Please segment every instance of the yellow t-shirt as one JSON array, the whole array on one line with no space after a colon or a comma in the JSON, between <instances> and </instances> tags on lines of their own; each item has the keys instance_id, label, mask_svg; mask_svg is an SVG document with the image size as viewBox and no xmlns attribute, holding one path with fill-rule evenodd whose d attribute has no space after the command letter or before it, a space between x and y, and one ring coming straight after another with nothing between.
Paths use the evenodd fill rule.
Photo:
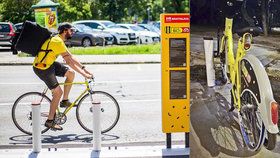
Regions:
<instances>
[{"instance_id":1,"label":"yellow t-shirt","mask_svg":"<svg viewBox=\"0 0 280 158\"><path fill-rule=\"evenodd\" d=\"M40 51L36 57L35 58L33 64L33 66L39 69L44 70L48 69L54 62L58 56L62 53L66 52L67 50L67 48L64 42L61 38L60 35L57 35L53 37L52 36L51 40L49 39L45 41L41 48L41 50L45 50L47 49L48 42L50 42L49 45L48 50L53 50L51 51L50 51L42 62L40 62L43 58L44 57L46 52L44 51Z\"/></svg>"}]
</instances>

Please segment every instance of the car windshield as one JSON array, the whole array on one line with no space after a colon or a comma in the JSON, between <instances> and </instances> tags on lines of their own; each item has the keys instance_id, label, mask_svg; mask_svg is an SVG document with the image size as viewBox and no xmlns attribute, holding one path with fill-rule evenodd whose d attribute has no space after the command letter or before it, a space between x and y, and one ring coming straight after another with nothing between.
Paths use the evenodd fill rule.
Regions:
<instances>
[{"instance_id":1,"label":"car windshield","mask_svg":"<svg viewBox=\"0 0 280 158\"><path fill-rule=\"evenodd\" d=\"M145 31L145 29L141 27L137 26L130 26L131 29L135 31Z\"/></svg>"},{"instance_id":2,"label":"car windshield","mask_svg":"<svg viewBox=\"0 0 280 158\"><path fill-rule=\"evenodd\" d=\"M112 26L113 25L114 27L115 23L108 21L104 22L100 22L107 27Z\"/></svg>"},{"instance_id":3,"label":"car windshield","mask_svg":"<svg viewBox=\"0 0 280 158\"><path fill-rule=\"evenodd\" d=\"M82 32L90 32L93 30L91 28L85 25L75 25L78 30Z\"/></svg>"},{"instance_id":4,"label":"car windshield","mask_svg":"<svg viewBox=\"0 0 280 158\"><path fill-rule=\"evenodd\" d=\"M10 28L8 24L0 24L0 32L10 32Z\"/></svg>"},{"instance_id":5,"label":"car windshield","mask_svg":"<svg viewBox=\"0 0 280 158\"><path fill-rule=\"evenodd\" d=\"M160 30L155 27L151 25L144 25L144 27L148 28L150 31L157 32Z\"/></svg>"},{"instance_id":6,"label":"car windshield","mask_svg":"<svg viewBox=\"0 0 280 158\"><path fill-rule=\"evenodd\" d=\"M115 24L111 25L109 25L108 28L122 28L122 27Z\"/></svg>"}]
</instances>

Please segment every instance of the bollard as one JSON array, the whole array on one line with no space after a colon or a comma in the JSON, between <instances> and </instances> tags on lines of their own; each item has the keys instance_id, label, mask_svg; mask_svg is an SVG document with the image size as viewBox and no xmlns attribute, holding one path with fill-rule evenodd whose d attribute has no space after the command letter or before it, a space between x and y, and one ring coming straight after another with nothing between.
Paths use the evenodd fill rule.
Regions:
<instances>
[{"instance_id":1,"label":"bollard","mask_svg":"<svg viewBox=\"0 0 280 158\"><path fill-rule=\"evenodd\" d=\"M207 83L208 87L212 87L215 86L215 73L213 59L213 38L209 37L204 37L204 43L205 57L206 67L207 79Z\"/></svg>"},{"instance_id":2,"label":"bollard","mask_svg":"<svg viewBox=\"0 0 280 158\"><path fill-rule=\"evenodd\" d=\"M101 149L101 128L100 119L101 103L98 101L94 101L91 95L92 105L93 121L93 150L96 151L100 151Z\"/></svg>"},{"instance_id":3,"label":"bollard","mask_svg":"<svg viewBox=\"0 0 280 158\"><path fill-rule=\"evenodd\" d=\"M33 152L38 153L41 151L41 118L40 113L41 107L40 102L32 102L32 138L33 148Z\"/></svg>"}]
</instances>

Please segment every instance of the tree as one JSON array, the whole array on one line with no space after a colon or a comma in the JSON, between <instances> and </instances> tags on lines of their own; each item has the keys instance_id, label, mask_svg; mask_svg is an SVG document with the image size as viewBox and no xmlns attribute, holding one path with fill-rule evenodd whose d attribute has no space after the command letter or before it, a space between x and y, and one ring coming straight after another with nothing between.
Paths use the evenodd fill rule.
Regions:
<instances>
[{"instance_id":1,"label":"tree","mask_svg":"<svg viewBox=\"0 0 280 158\"><path fill-rule=\"evenodd\" d=\"M34 13L32 8L30 7L38 1L36 0L6 0L1 2L0 3L1 5L0 9L1 21L10 21L14 23L17 23L22 22L26 20L29 20L34 21Z\"/></svg>"},{"instance_id":2,"label":"tree","mask_svg":"<svg viewBox=\"0 0 280 158\"><path fill-rule=\"evenodd\" d=\"M185 13L190 11L189 6L189 0L164 0L162 1L163 3L163 7L165 7L166 11L166 12L171 13Z\"/></svg>"},{"instance_id":3,"label":"tree","mask_svg":"<svg viewBox=\"0 0 280 158\"><path fill-rule=\"evenodd\" d=\"M268 22L267 17L268 19L267 15L268 17L267 12L267 8L268 0L261 0L261 14L262 24L264 35L267 36L268 34L268 25L267 20Z\"/></svg>"},{"instance_id":4,"label":"tree","mask_svg":"<svg viewBox=\"0 0 280 158\"><path fill-rule=\"evenodd\" d=\"M58 7L58 14L59 22L67 21L70 22L77 20L84 20L91 19L92 17L90 5L90 0L78 0L80 1L74 0L57 0L58 4L59 2L60 4Z\"/></svg>"}]
</instances>

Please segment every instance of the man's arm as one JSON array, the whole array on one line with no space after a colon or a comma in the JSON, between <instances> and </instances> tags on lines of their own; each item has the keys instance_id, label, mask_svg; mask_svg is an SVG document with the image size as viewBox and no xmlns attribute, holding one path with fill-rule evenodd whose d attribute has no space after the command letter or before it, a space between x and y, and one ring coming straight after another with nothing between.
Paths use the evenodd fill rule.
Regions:
<instances>
[{"instance_id":1,"label":"man's arm","mask_svg":"<svg viewBox=\"0 0 280 158\"><path fill-rule=\"evenodd\" d=\"M73 60L72 55L68 52L63 53L61 54L63 58L69 66L77 72L81 74L82 75L87 78L91 78L92 76L92 75L85 72L82 68L81 64L79 65L80 64L75 64L77 63Z\"/></svg>"},{"instance_id":2,"label":"man's arm","mask_svg":"<svg viewBox=\"0 0 280 158\"><path fill-rule=\"evenodd\" d=\"M76 65L81 68L84 66L73 56L70 52L68 52L71 57L71 58L75 65Z\"/></svg>"},{"instance_id":3,"label":"man's arm","mask_svg":"<svg viewBox=\"0 0 280 158\"><path fill-rule=\"evenodd\" d=\"M71 58L75 65L81 68L82 69L88 74L93 76L93 74L86 69L84 65L83 65L78 61L74 55L73 55L68 51L67 51L71 57Z\"/></svg>"}]
</instances>

